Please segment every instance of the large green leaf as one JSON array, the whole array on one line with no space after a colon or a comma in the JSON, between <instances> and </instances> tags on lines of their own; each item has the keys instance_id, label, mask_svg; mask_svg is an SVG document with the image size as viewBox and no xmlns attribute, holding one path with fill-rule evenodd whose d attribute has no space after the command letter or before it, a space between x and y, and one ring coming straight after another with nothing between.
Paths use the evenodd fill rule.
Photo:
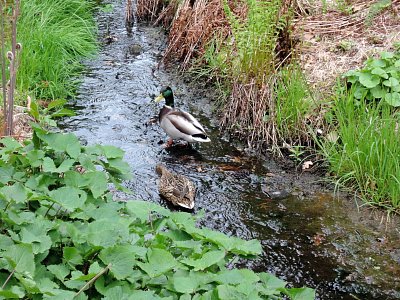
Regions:
<instances>
[{"instance_id":1,"label":"large green leaf","mask_svg":"<svg viewBox=\"0 0 400 300\"><path fill-rule=\"evenodd\" d=\"M43 171L46 172L59 173L63 173L71 169L75 162L75 160L69 159L64 160L58 167L56 167L54 162L51 158L47 157L46 156L43 160Z\"/></svg>"},{"instance_id":2,"label":"large green leaf","mask_svg":"<svg viewBox=\"0 0 400 300\"><path fill-rule=\"evenodd\" d=\"M315 298L315 291L314 289L306 288L292 288L288 290L289 295L290 295L292 300L314 300Z\"/></svg>"},{"instance_id":3,"label":"large green leaf","mask_svg":"<svg viewBox=\"0 0 400 300\"><path fill-rule=\"evenodd\" d=\"M146 201L138 200L133 200L128 202L126 206L130 214L138 218L143 222L147 221L151 212L156 212L160 214L165 216L169 216L170 215L170 211L154 203Z\"/></svg>"},{"instance_id":4,"label":"large green leaf","mask_svg":"<svg viewBox=\"0 0 400 300\"><path fill-rule=\"evenodd\" d=\"M6 258L13 268L18 272L23 274L27 274L28 276L33 277L35 270L34 255L32 249L32 245L26 244L20 243L22 244L15 244L10 246L7 250L3 252L3 257Z\"/></svg>"},{"instance_id":5,"label":"large green leaf","mask_svg":"<svg viewBox=\"0 0 400 300\"><path fill-rule=\"evenodd\" d=\"M3 194L4 198L8 201L14 201L17 203L23 203L27 200L28 194L27 196L28 192L27 190L21 183L17 182L10 186L5 186L1 188L0 189L0 194Z\"/></svg>"},{"instance_id":6,"label":"large green leaf","mask_svg":"<svg viewBox=\"0 0 400 300\"><path fill-rule=\"evenodd\" d=\"M87 179L80 173L76 171L71 170L64 172L64 179L65 185L78 188L86 187L88 183L87 184Z\"/></svg>"},{"instance_id":7,"label":"large green leaf","mask_svg":"<svg viewBox=\"0 0 400 300\"><path fill-rule=\"evenodd\" d=\"M4 234L0 234L0 250L5 250L9 248L10 246L14 244L13 240L8 236Z\"/></svg>"},{"instance_id":8,"label":"large green leaf","mask_svg":"<svg viewBox=\"0 0 400 300\"><path fill-rule=\"evenodd\" d=\"M392 92L394 93L387 93L385 96L385 101L390 105L394 107L400 107L400 93L396 92Z\"/></svg>"},{"instance_id":9,"label":"large green leaf","mask_svg":"<svg viewBox=\"0 0 400 300\"><path fill-rule=\"evenodd\" d=\"M52 242L50 238L47 233L53 226L53 225L50 221L42 219L36 219L36 221L32 224L27 225L22 228L20 233L21 241L27 244L32 244L32 249L34 254L42 253L50 249L52 245Z\"/></svg>"},{"instance_id":10,"label":"large green leaf","mask_svg":"<svg viewBox=\"0 0 400 300\"><path fill-rule=\"evenodd\" d=\"M377 75L385 79L388 79L389 76L388 75L386 72L386 71L379 67L375 67L377 68L372 69L371 74Z\"/></svg>"},{"instance_id":11,"label":"large green leaf","mask_svg":"<svg viewBox=\"0 0 400 300\"><path fill-rule=\"evenodd\" d=\"M130 165L126 162L119 158L108 159L108 164L106 165L106 169L114 175L126 180L128 180L132 178L131 169Z\"/></svg>"},{"instance_id":12,"label":"large green leaf","mask_svg":"<svg viewBox=\"0 0 400 300\"><path fill-rule=\"evenodd\" d=\"M111 263L110 269L115 278L119 280L124 279L130 276L133 272L133 268L136 264L136 255L135 255L137 247L130 245L117 245L112 247L107 248L101 251L99 256L103 263L107 265Z\"/></svg>"},{"instance_id":13,"label":"large green leaf","mask_svg":"<svg viewBox=\"0 0 400 300\"><path fill-rule=\"evenodd\" d=\"M42 165L43 160L45 156L45 152L41 150L33 149L35 150L28 151L26 154L27 158L28 158L30 163L32 167L38 167Z\"/></svg>"},{"instance_id":14,"label":"large green leaf","mask_svg":"<svg viewBox=\"0 0 400 300\"><path fill-rule=\"evenodd\" d=\"M188 293L192 294L196 291L199 285L199 283L196 279L195 277L179 276L174 276L172 282L173 280L173 286L175 290L179 293L184 293L182 294Z\"/></svg>"},{"instance_id":15,"label":"large green leaf","mask_svg":"<svg viewBox=\"0 0 400 300\"><path fill-rule=\"evenodd\" d=\"M73 247L64 247L63 250L63 256L65 260L69 263L74 266L82 263L83 259L81 254L80 253L77 248Z\"/></svg>"},{"instance_id":16,"label":"large green leaf","mask_svg":"<svg viewBox=\"0 0 400 300\"><path fill-rule=\"evenodd\" d=\"M138 263L141 269L143 270L152 278L159 276L170 270L178 265L178 263L175 259L171 254L171 253L167 251L162 249L155 248L153 249L149 249L147 257L147 263Z\"/></svg>"},{"instance_id":17,"label":"large green leaf","mask_svg":"<svg viewBox=\"0 0 400 300\"><path fill-rule=\"evenodd\" d=\"M226 270L222 271L216 275L215 280L223 284L239 284L244 282L253 283L257 282L260 278L253 271L246 269L234 269L232 270Z\"/></svg>"},{"instance_id":18,"label":"large green leaf","mask_svg":"<svg viewBox=\"0 0 400 300\"><path fill-rule=\"evenodd\" d=\"M15 170L13 166L11 165L3 165L1 166L0 167L0 183L2 184L6 184L12 180L12 177L15 172Z\"/></svg>"},{"instance_id":19,"label":"large green leaf","mask_svg":"<svg viewBox=\"0 0 400 300\"><path fill-rule=\"evenodd\" d=\"M0 290L0 299L23 299L25 295L25 293L23 289L19 286L13 286L9 289L6 289Z\"/></svg>"},{"instance_id":20,"label":"large green leaf","mask_svg":"<svg viewBox=\"0 0 400 300\"><path fill-rule=\"evenodd\" d=\"M182 259L181 262L187 265L193 266L195 271L202 270L203 270L215 264L222 262L226 254L225 251L217 250L214 251L210 251L204 254L201 258L197 259L185 258L187 259Z\"/></svg>"},{"instance_id":21,"label":"large green leaf","mask_svg":"<svg viewBox=\"0 0 400 300\"><path fill-rule=\"evenodd\" d=\"M72 187L62 187L50 192L50 195L58 204L71 211L73 211L78 208L82 207L86 200L87 196L87 194L83 191L79 189Z\"/></svg>"},{"instance_id":22,"label":"large green leaf","mask_svg":"<svg viewBox=\"0 0 400 300\"><path fill-rule=\"evenodd\" d=\"M125 152L121 149L117 147L110 145L101 145L103 146L99 146L107 159L118 158L123 158Z\"/></svg>"},{"instance_id":23,"label":"large green leaf","mask_svg":"<svg viewBox=\"0 0 400 300\"><path fill-rule=\"evenodd\" d=\"M65 277L69 275L70 274L70 270L67 266L63 264L58 264L60 265L49 265L48 264L47 269L61 281L64 281Z\"/></svg>"},{"instance_id":24,"label":"large green leaf","mask_svg":"<svg viewBox=\"0 0 400 300\"><path fill-rule=\"evenodd\" d=\"M374 75L368 72L362 72L359 77L359 80L362 85L369 89L374 87L378 85L381 81L381 77L376 75Z\"/></svg>"},{"instance_id":25,"label":"large green leaf","mask_svg":"<svg viewBox=\"0 0 400 300\"><path fill-rule=\"evenodd\" d=\"M38 137L44 141L52 148L56 151L65 152L69 154L73 158L77 158L81 152L81 145L78 139L74 134L70 133L66 134L58 133L44 133L36 132Z\"/></svg>"},{"instance_id":26,"label":"large green leaf","mask_svg":"<svg viewBox=\"0 0 400 300\"><path fill-rule=\"evenodd\" d=\"M245 294L241 293L238 289L237 287L228 285L221 285L217 286L218 295L218 299L225 300L235 300L248 299Z\"/></svg>"},{"instance_id":27,"label":"large green leaf","mask_svg":"<svg viewBox=\"0 0 400 300\"><path fill-rule=\"evenodd\" d=\"M111 222L107 219L102 219L91 222L87 227L87 236L86 234L87 242L94 246L105 247L110 247L114 245L120 241L125 241L129 239L129 231L128 227L129 221L122 219Z\"/></svg>"},{"instance_id":28,"label":"large green leaf","mask_svg":"<svg viewBox=\"0 0 400 300\"><path fill-rule=\"evenodd\" d=\"M203 228L201 229L197 229L197 232L203 236L207 240L213 242L227 250L238 254L251 255L258 255L262 253L262 249L261 245L259 241L255 240L246 241L235 237L230 237L220 232L211 230L207 228Z\"/></svg>"},{"instance_id":29,"label":"large green leaf","mask_svg":"<svg viewBox=\"0 0 400 300\"><path fill-rule=\"evenodd\" d=\"M379 99L384 98L385 94L386 94L386 90L384 89L379 85L375 87L370 90L370 91L372 95L375 99Z\"/></svg>"},{"instance_id":30,"label":"large green leaf","mask_svg":"<svg viewBox=\"0 0 400 300\"><path fill-rule=\"evenodd\" d=\"M397 78L391 77L387 80L383 81L383 83L385 86L392 87L392 88L398 86L400 84L399 81L400 80L395 79Z\"/></svg>"},{"instance_id":31,"label":"large green leaf","mask_svg":"<svg viewBox=\"0 0 400 300\"><path fill-rule=\"evenodd\" d=\"M108 189L108 184L107 186L108 180L106 175L104 172L96 171L92 171L94 172L90 172L83 174L83 176L94 198L97 198L103 195Z\"/></svg>"},{"instance_id":32,"label":"large green leaf","mask_svg":"<svg viewBox=\"0 0 400 300\"><path fill-rule=\"evenodd\" d=\"M267 295L275 295L280 293L278 289L283 289L285 288L287 283L271 274L262 272L264 273L259 273L258 275L263 283L265 290L262 292Z\"/></svg>"}]
</instances>

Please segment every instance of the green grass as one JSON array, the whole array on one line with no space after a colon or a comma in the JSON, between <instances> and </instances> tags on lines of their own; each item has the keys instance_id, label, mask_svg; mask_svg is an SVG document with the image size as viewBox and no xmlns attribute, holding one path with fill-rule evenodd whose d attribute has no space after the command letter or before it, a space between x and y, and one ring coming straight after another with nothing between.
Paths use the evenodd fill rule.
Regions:
<instances>
[{"instance_id":1,"label":"green grass","mask_svg":"<svg viewBox=\"0 0 400 300\"><path fill-rule=\"evenodd\" d=\"M389 211L400 211L400 135L399 130L400 114L384 102L373 102L359 101L355 99L352 92L338 95L333 110L336 126L336 132L339 138L337 142L325 140L321 145L324 156L329 161L331 170L337 178L337 184L348 187L357 192L366 203L386 208Z\"/></svg>"},{"instance_id":2,"label":"green grass","mask_svg":"<svg viewBox=\"0 0 400 300\"><path fill-rule=\"evenodd\" d=\"M232 78L240 78L242 82L246 83L251 78L256 78L260 84L265 78L265 76L273 73L275 69L274 63L275 49L277 37L277 25L279 21L280 0L266 1L247 0L246 2L248 9L246 20L242 20L233 13L225 0L224 3L224 11L229 21L232 32L232 37L229 42L223 41L218 33L215 34L214 39L210 42L205 54L204 58L209 68L218 76L227 75Z\"/></svg>"},{"instance_id":3,"label":"green grass","mask_svg":"<svg viewBox=\"0 0 400 300\"><path fill-rule=\"evenodd\" d=\"M28 1L21 1L21 14L18 24L17 40L23 45L18 72L17 85L18 89L34 91L34 95L38 98L64 98L73 94L76 86L77 77L82 69L81 60L95 53L97 47L96 42L96 29L92 13L93 5L91 1L79 0L32 0Z\"/></svg>"},{"instance_id":4,"label":"green grass","mask_svg":"<svg viewBox=\"0 0 400 300\"><path fill-rule=\"evenodd\" d=\"M306 115L310 114L313 104L310 92L307 87L307 84L299 66L293 64L281 70L278 74L277 80L275 85L276 103L274 110L278 133L282 140L292 141L291 144L295 141L300 141L302 136L307 135L307 130L305 124Z\"/></svg>"}]
</instances>

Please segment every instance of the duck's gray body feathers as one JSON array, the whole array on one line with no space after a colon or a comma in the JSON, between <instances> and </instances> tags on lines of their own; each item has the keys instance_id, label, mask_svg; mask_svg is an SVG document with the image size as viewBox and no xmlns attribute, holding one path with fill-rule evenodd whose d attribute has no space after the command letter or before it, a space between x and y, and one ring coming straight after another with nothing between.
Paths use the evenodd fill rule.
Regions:
<instances>
[{"instance_id":1,"label":"duck's gray body feathers","mask_svg":"<svg viewBox=\"0 0 400 300\"><path fill-rule=\"evenodd\" d=\"M169 106L165 105L160 111L159 115L159 119L160 125L169 136L173 139L182 139L190 143L197 142L210 142L210 140L207 136L205 131L201 124L190 114L186 112L173 108Z\"/></svg>"}]
</instances>

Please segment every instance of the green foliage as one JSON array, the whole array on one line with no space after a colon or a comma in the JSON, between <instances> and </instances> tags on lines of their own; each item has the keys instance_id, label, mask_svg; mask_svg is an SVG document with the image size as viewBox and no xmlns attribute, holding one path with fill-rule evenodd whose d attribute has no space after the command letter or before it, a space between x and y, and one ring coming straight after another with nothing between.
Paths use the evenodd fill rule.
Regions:
<instances>
[{"instance_id":1,"label":"green foliage","mask_svg":"<svg viewBox=\"0 0 400 300\"><path fill-rule=\"evenodd\" d=\"M369 9L368 14L366 17L365 22L367 26L373 25L372 24L372 22L374 18L384 10L392 5L392 1L390 0L379 0L372 4Z\"/></svg>"},{"instance_id":2,"label":"green foliage","mask_svg":"<svg viewBox=\"0 0 400 300\"><path fill-rule=\"evenodd\" d=\"M310 92L307 88L307 84L300 68L295 65L291 65L279 71L275 85L276 101L276 105L274 108L275 120L279 134L283 140L300 140L302 135L306 135L306 131L304 123L306 116L310 114L313 108L313 104Z\"/></svg>"},{"instance_id":3,"label":"green foliage","mask_svg":"<svg viewBox=\"0 0 400 300\"><path fill-rule=\"evenodd\" d=\"M204 57L210 69L215 72L220 74L232 76L232 78L241 78L244 82L249 78L256 78L260 83L266 75L272 74L275 69L275 49L278 35L280 0L266 1L247 0L248 10L247 17L245 21L239 19L230 9L227 1L224 1L224 9L232 30L232 36L229 41L223 41L217 34L209 44Z\"/></svg>"},{"instance_id":4,"label":"green foliage","mask_svg":"<svg viewBox=\"0 0 400 300\"><path fill-rule=\"evenodd\" d=\"M37 102L31 102L30 109L29 113L35 120L38 123L42 126L51 126L56 127L57 125L55 119L63 117L76 115L73 111L64 107L68 100L62 99L58 99L52 101L48 103L47 107L42 109L39 106Z\"/></svg>"},{"instance_id":5,"label":"green foliage","mask_svg":"<svg viewBox=\"0 0 400 300\"><path fill-rule=\"evenodd\" d=\"M1 139L3 147L0 151L0 283L0 299L16 298L33 299L280 299L285 294L291 299L314 299L316 293L308 288L286 288L286 282L266 273L257 274L250 270L226 268L238 258L251 258L261 253L261 244L256 240L246 241L204 228L196 227L196 218L187 213L170 211L155 204L143 201L115 202L107 187L111 183L121 188L121 181L129 177L130 171L128 165L122 161L123 151L111 146L82 146L73 134L50 133L34 125L34 138L22 145L10 138Z\"/></svg>"},{"instance_id":6,"label":"green foliage","mask_svg":"<svg viewBox=\"0 0 400 300\"><path fill-rule=\"evenodd\" d=\"M370 57L366 62L364 68L360 70L351 70L344 75L344 76L353 88L355 98L359 100L366 98L371 101L374 100L383 100L392 107L400 107L400 52L395 53L389 52L382 52L380 58L375 59Z\"/></svg>"},{"instance_id":7,"label":"green foliage","mask_svg":"<svg viewBox=\"0 0 400 300\"><path fill-rule=\"evenodd\" d=\"M23 46L20 60L17 80L19 89L34 91L36 98L45 98L49 99L64 98L73 94L77 81L77 76L82 69L81 60L93 54L96 50L95 26L92 14L93 5L90 1L80 0L33 0L29 1L21 1L21 14L18 24L18 40Z\"/></svg>"},{"instance_id":8,"label":"green foliage","mask_svg":"<svg viewBox=\"0 0 400 300\"><path fill-rule=\"evenodd\" d=\"M374 205L384 207L390 211L399 211L400 205L400 136L399 132L400 114L392 112L391 107L382 102L376 103L355 99L353 91L343 92L337 96L333 110L333 122L335 129L335 133L339 138L339 142L327 138L320 143L324 155L330 163L330 170L338 178L337 185L346 186L357 192L365 202Z\"/></svg>"}]
</instances>

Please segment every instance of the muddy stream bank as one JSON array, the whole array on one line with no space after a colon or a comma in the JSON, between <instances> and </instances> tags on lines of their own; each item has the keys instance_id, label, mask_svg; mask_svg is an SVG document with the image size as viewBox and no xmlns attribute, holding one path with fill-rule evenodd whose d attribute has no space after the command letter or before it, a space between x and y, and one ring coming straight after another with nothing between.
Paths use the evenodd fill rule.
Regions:
<instances>
[{"instance_id":1,"label":"muddy stream bank","mask_svg":"<svg viewBox=\"0 0 400 300\"><path fill-rule=\"evenodd\" d=\"M165 36L160 28L137 24L132 29L132 33L128 35L124 21L124 1L113 1L114 8L112 13L101 13L98 17L99 31L102 47L97 58L86 63L88 69L79 88L79 94L72 104L77 115L63 121L63 129L76 133L83 142L90 144L109 144L125 149L125 158L132 168L134 179L125 185L135 192L129 199L139 199L156 202L175 210L158 195L155 164L162 162L170 169L187 176L193 180L197 188L195 213L204 210L202 225L245 239L255 238L261 241L264 251L263 256L244 265L258 271L268 271L296 286L306 285L316 288L319 299L400 299L400 239L399 226L393 220L389 222L377 212L364 209L359 212L352 201L334 198L333 193L318 184L318 178L310 174L299 174L268 158L260 159L247 153L240 144L230 140L228 136L220 132L217 119L212 112L213 100L206 97L206 89L186 83L175 71L158 66L165 43ZM175 92L176 106L189 111L199 119L209 133L212 143L197 145L192 149L174 148L167 151L159 144L166 141L166 134L150 120L158 114L159 106L152 100L162 87L169 84Z\"/></svg>"}]
</instances>

